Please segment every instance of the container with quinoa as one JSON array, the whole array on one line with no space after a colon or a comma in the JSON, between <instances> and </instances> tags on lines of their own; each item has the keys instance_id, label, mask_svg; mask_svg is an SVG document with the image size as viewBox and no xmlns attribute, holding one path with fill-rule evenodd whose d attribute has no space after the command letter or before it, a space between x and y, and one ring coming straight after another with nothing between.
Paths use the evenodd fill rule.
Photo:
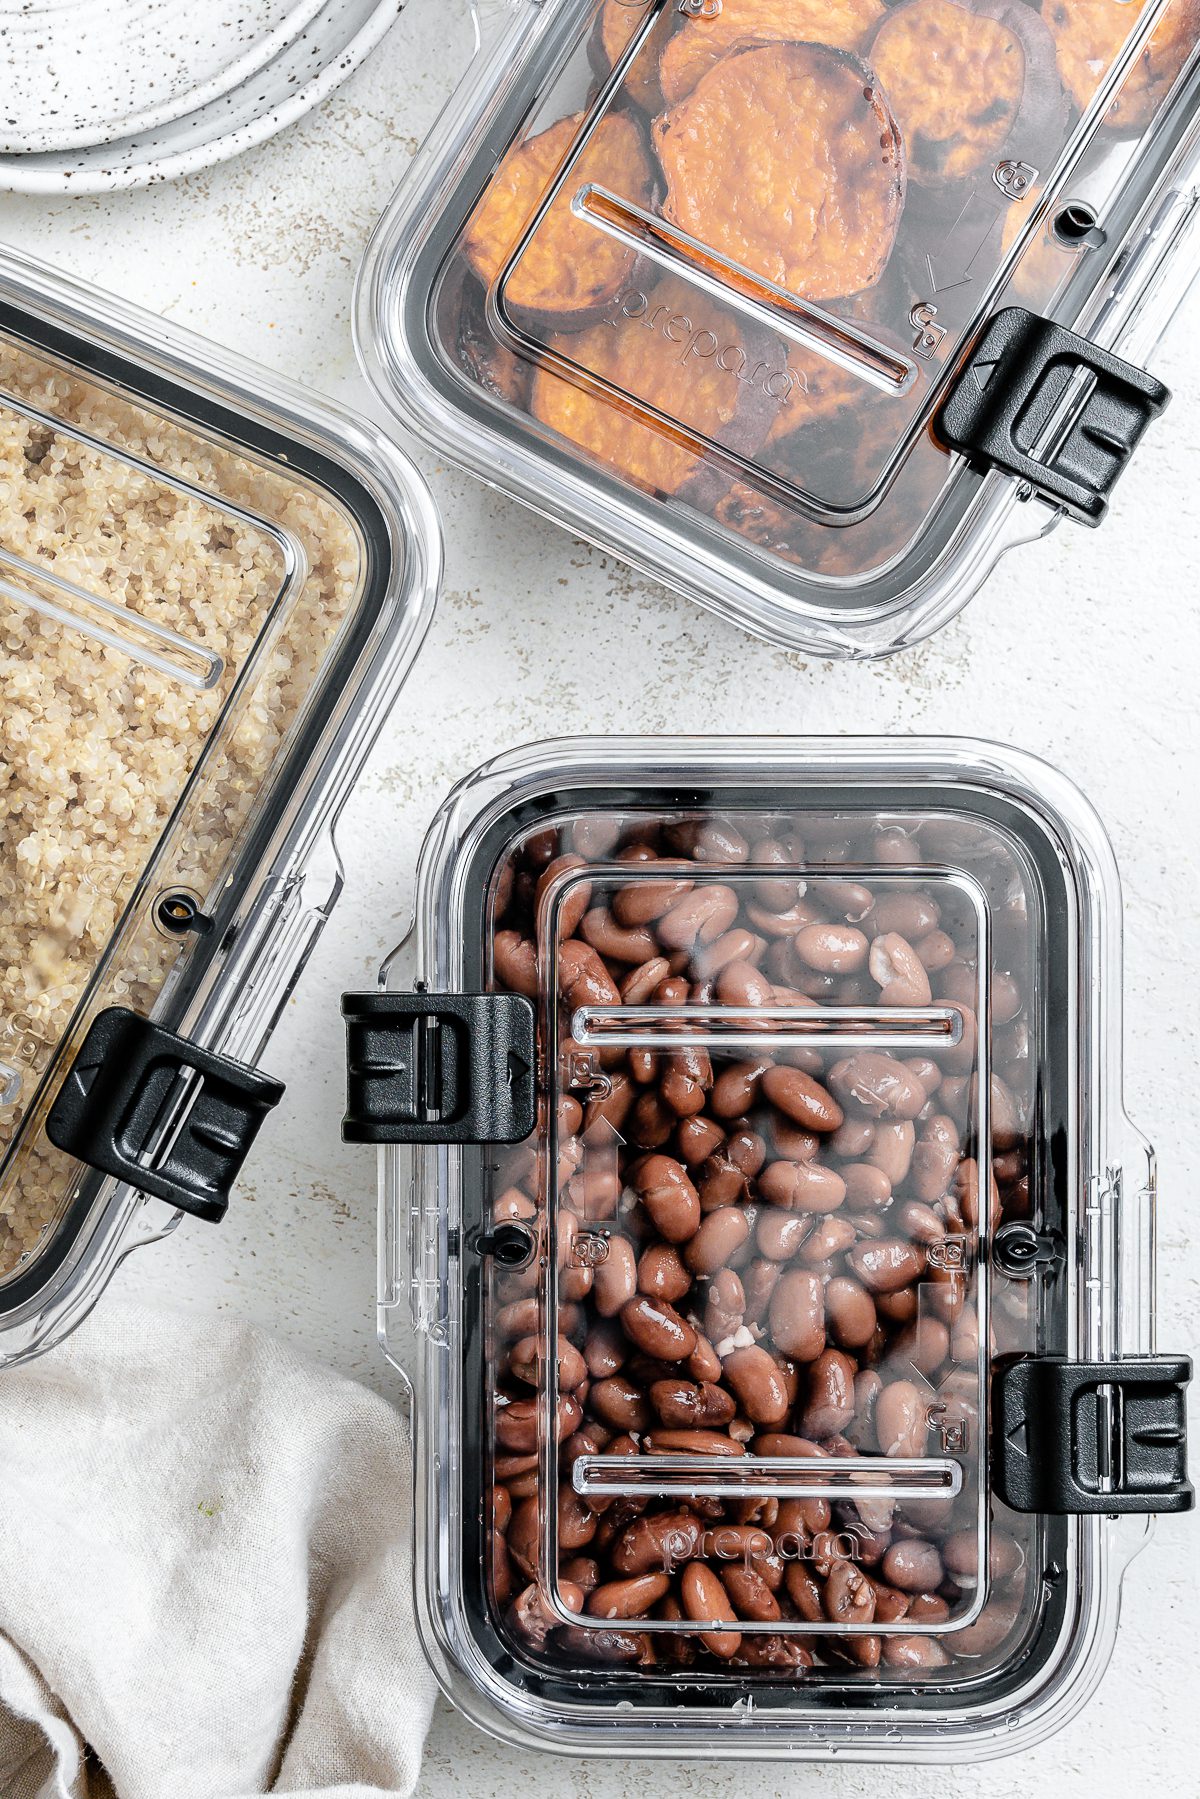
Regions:
<instances>
[{"instance_id":1,"label":"container with quinoa","mask_svg":"<svg viewBox=\"0 0 1200 1799\"><path fill-rule=\"evenodd\" d=\"M368 428L240 360L6 252L0 260L0 1226L0 1362L52 1344L90 1307L119 1256L187 1213L217 1219L256 1131L283 1089L254 1066L341 884L331 834L339 808L428 625L440 566L440 534L425 487L409 463Z\"/></svg>"},{"instance_id":2,"label":"container with quinoa","mask_svg":"<svg viewBox=\"0 0 1200 1799\"><path fill-rule=\"evenodd\" d=\"M1153 1157L1120 1105L1120 889L1104 830L1080 793L1043 763L995 746L953 740L737 739L565 740L505 755L459 785L429 831L418 875L415 991L405 991L393 958L374 993L349 995L349 1138L380 1143L380 1334L416 1392L417 1596L423 1642L449 1696L475 1721L512 1742L582 1754L971 1761L1030 1745L1066 1720L1091 1692L1112 1650L1121 1578L1152 1513L1189 1508L1184 1411L1188 1359L1153 1353Z\"/></svg>"},{"instance_id":3,"label":"container with quinoa","mask_svg":"<svg viewBox=\"0 0 1200 1799\"><path fill-rule=\"evenodd\" d=\"M1200 120L1199 0L568 0L519 0L482 11L481 47L463 84L379 226L361 272L357 324L360 354L382 397L413 430L494 484L763 636L825 654L878 654L926 635L962 607L1006 546L1039 536L1061 515L1098 523L1119 473L1168 395L1142 368L1196 259L1192 217Z\"/></svg>"}]
</instances>

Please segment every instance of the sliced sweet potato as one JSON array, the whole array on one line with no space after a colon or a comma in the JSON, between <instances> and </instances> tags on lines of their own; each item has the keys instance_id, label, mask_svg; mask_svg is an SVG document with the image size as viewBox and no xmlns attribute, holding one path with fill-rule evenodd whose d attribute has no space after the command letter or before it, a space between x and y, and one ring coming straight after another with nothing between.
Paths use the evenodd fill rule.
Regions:
<instances>
[{"instance_id":1,"label":"sliced sweet potato","mask_svg":"<svg viewBox=\"0 0 1200 1799\"><path fill-rule=\"evenodd\" d=\"M574 213L572 203L578 189L593 180L642 205L649 198L652 179L650 158L639 126L628 115L610 114L594 129L569 179L542 220L504 286L505 305L519 314L547 321L561 329L582 328L601 315L629 277L636 259L634 252ZM504 268L563 165L585 121L582 114L562 120L508 153L468 222L463 246L469 265L485 288L490 288Z\"/></svg>"},{"instance_id":2,"label":"sliced sweet potato","mask_svg":"<svg viewBox=\"0 0 1200 1799\"><path fill-rule=\"evenodd\" d=\"M605 0L595 25L589 47L589 57L593 70L602 79L608 76L624 54L636 32L644 25L650 0ZM662 47L683 16L672 6L663 11L627 74L622 90L623 96L651 117L662 108L662 95L659 79L659 64Z\"/></svg>"},{"instance_id":3,"label":"sliced sweet potato","mask_svg":"<svg viewBox=\"0 0 1200 1799\"><path fill-rule=\"evenodd\" d=\"M1059 71L1067 91L1080 112L1088 110L1097 89L1135 27L1144 8L1117 0L1043 0L1043 14L1055 41ZM1153 118L1195 46L1200 29L1200 0L1178 0L1166 11L1132 67L1105 119L1106 126L1128 132L1142 129Z\"/></svg>"},{"instance_id":4,"label":"sliced sweet potato","mask_svg":"<svg viewBox=\"0 0 1200 1799\"><path fill-rule=\"evenodd\" d=\"M885 15L867 54L903 133L909 181L924 187L940 188L991 171L1008 150L1041 167L1066 122L1066 106L1054 64L1054 43L1042 19L1021 0L909 0Z\"/></svg>"},{"instance_id":5,"label":"sliced sweet potato","mask_svg":"<svg viewBox=\"0 0 1200 1799\"><path fill-rule=\"evenodd\" d=\"M672 107L689 95L706 72L735 48L752 43L809 41L852 51L862 50L885 13L880 0L724 0L716 16L691 15L666 45L661 56L659 80L665 102Z\"/></svg>"},{"instance_id":6,"label":"sliced sweet potato","mask_svg":"<svg viewBox=\"0 0 1200 1799\"><path fill-rule=\"evenodd\" d=\"M728 467L695 441L699 437L740 456L754 453L794 384L782 353L770 335L756 331L735 309L721 306L677 278L667 277L648 293L630 288L607 321L580 335L560 338L554 346L582 374L578 380L545 365L535 375L531 399L532 415L640 488L711 506L730 483ZM651 420L646 409L654 409L670 423ZM588 374L604 387L587 385Z\"/></svg>"},{"instance_id":7,"label":"sliced sweet potato","mask_svg":"<svg viewBox=\"0 0 1200 1799\"><path fill-rule=\"evenodd\" d=\"M853 294L875 285L890 257L903 204L905 181L900 133L879 85L859 58L818 44L791 43L735 51L711 68L689 96L655 123L655 141L667 186L663 216L723 258L793 294L817 300Z\"/></svg>"},{"instance_id":8,"label":"sliced sweet potato","mask_svg":"<svg viewBox=\"0 0 1200 1799\"><path fill-rule=\"evenodd\" d=\"M526 410L532 365L496 339L487 322L485 293L478 281L460 261L448 276L439 309L443 319L443 340L451 345L457 362L475 384L489 394L515 407Z\"/></svg>"}]
</instances>

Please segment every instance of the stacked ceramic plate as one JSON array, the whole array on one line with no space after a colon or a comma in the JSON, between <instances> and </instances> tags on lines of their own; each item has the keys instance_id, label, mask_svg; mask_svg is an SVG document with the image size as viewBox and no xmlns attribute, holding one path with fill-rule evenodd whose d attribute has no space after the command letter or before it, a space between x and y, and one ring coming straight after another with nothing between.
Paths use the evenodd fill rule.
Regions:
<instances>
[{"instance_id":1,"label":"stacked ceramic plate","mask_svg":"<svg viewBox=\"0 0 1200 1799\"><path fill-rule=\"evenodd\" d=\"M403 6L405 0L0 0L0 57L6 75L0 106L0 189L32 192L94 192L141 185L195 171L261 142L323 100L378 43Z\"/></svg>"}]
</instances>

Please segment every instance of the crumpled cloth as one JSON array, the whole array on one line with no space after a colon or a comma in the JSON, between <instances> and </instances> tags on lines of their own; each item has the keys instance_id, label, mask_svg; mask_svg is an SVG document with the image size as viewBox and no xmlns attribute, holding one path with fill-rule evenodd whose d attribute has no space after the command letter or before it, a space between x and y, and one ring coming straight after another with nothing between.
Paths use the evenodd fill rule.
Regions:
<instances>
[{"instance_id":1,"label":"crumpled cloth","mask_svg":"<svg viewBox=\"0 0 1200 1799\"><path fill-rule=\"evenodd\" d=\"M435 1689L417 1640L411 1592L412 1490L406 1423L384 1401L240 1321L155 1310L111 1296L66 1344L26 1365L0 1371L0 1794L5 1799L244 1799L263 1794L319 1794L324 1799L400 1799L415 1786Z\"/></svg>"}]
</instances>

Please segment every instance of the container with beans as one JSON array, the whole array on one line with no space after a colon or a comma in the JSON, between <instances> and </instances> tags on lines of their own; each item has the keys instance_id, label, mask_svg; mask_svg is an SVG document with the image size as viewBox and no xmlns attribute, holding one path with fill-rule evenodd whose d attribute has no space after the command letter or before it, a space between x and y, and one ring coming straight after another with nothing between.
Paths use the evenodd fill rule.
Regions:
<instances>
[{"instance_id":1,"label":"container with beans","mask_svg":"<svg viewBox=\"0 0 1200 1799\"><path fill-rule=\"evenodd\" d=\"M1179 1422L1186 1365L1145 1355L1150 1300L1132 1287L1149 1155L1123 1124L1109 1046L1120 1006L1116 879L1103 830L1076 791L1030 758L963 743L613 740L543 746L495 762L457 790L429 836L420 879L418 993L351 998L351 1135L383 1141L383 1307L389 1347L414 1370L426 1644L453 1698L488 1727L522 1742L628 1753L985 1755L1022 1742L1079 1703L1096 1671L1132 1511L1189 1504ZM401 1271L402 1224L411 1209L411 1269Z\"/></svg>"}]
</instances>

